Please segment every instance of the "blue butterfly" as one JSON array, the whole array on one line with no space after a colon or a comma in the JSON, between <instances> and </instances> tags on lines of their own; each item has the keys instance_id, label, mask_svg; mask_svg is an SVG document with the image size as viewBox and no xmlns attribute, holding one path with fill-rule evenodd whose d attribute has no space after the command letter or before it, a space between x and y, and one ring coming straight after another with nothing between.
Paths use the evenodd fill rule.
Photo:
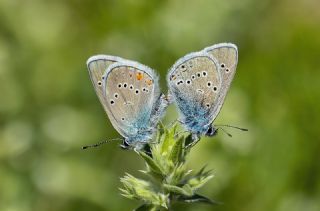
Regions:
<instances>
[{"instance_id":1,"label":"blue butterfly","mask_svg":"<svg viewBox=\"0 0 320 211\"><path fill-rule=\"evenodd\" d=\"M120 133L123 138L123 142L122 147L140 150L151 140L157 125L163 115L168 103L165 96L161 94L158 81L158 77L154 70L140 63L113 56L103 55L98 55L89 58L87 62L88 71L95 90L98 97L114 128ZM93 146L101 145L100 144L92 145ZM86 148L91 146L86 146Z\"/></svg>"},{"instance_id":2,"label":"blue butterfly","mask_svg":"<svg viewBox=\"0 0 320 211\"><path fill-rule=\"evenodd\" d=\"M171 68L167 76L169 91L178 108L180 115L180 121L191 134L195 143L202 135L213 136L217 133L217 128L213 127L213 122L219 113L224 102L225 97L235 74L238 60L238 51L236 45L229 43L221 43L206 48L202 51L191 53L178 60Z\"/></svg>"}]
</instances>

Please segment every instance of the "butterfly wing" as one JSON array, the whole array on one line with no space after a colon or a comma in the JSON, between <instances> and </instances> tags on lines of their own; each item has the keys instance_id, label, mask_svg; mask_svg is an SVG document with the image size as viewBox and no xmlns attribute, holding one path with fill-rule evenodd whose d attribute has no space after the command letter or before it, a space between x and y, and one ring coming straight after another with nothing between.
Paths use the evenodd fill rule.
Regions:
<instances>
[{"instance_id":1,"label":"butterfly wing","mask_svg":"<svg viewBox=\"0 0 320 211\"><path fill-rule=\"evenodd\" d=\"M93 83L94 89L105 111L107 111L107 102L103 93L103 78L102 78L107 68L112 64L123 60L122 58L113 56L105 55L97 55L90 57L87 61L87 66L92 83Z\"/></svg>"},{"instance_id":2,"label":"butterfly wing","mask_svg":"<svg viewBox=\"0 0 320 211\"><path fill-rule=\"evenodd\" d=\"M115 129L124 137L131 138L138 138L142 142L147 140L151 137L144 137L143 131L147 131L151 130L151 120L153 113L154 106L159 98L160 96L158 81L158 78L152 69L136 62L125 60L113 64L108 67L104 76L103 87L103 94L105 95L107 112L110 120Z\"/></svg>"},{"instance_id":3,"label":"butterfly wing","mask_svg":"<svg viewBox=\"0 0 320 211\"><path fill-rule=\"evenodd\" d=\"M214 106L213 113L212 111L211 116L214 120L220 111L222 106L224 102L225 97L229 89L231 83L235 74L238 60L238 51L236 45L229 43L220 43L222 44L218 44L205 48L204 51L208 53L216 59L218 63L219 69L219 73L221 77L222 82L221 84L221 88L218 94L218 97Z\"/></svg>"},{"instance_id":4,"label":"butterfly wing","mask_svg":"<svg viewBox=\"0 0 320 211\"><path fill-rule=\"evenodd\" d=\"M218 94L221 88L221 78L218 69L217 61L207 53L203 51L189 54L177 61L170 70L167 79L170 91L179 110L183 121L185 125L191 132L198 133L205 133L209 124L212 122L212 119L208 118L214 109L214 103L218 99Z\"/></svg>"}]
</instances>

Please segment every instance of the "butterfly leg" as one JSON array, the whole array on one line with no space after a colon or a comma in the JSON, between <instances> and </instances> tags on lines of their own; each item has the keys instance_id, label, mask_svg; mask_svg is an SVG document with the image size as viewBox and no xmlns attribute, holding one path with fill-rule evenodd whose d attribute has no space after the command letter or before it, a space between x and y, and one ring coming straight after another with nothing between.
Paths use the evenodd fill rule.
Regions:
<instances>
[{"instance_id":1,"label":"butterfly leg","mask_svg":"<svg viewBox=\"0 0 320 211\"><path fill-rule=\"evenodd\" d=\"M125 150L129 150L131 147L126 139L123 139L123 141L121 145L120 146L121 148Z\"/></svg>"},{"instance_id":2,"label":"butterfly leg","mask_svg":"<svg viewBox=\"0 0 320 211\"><path fill-rule=\"evenodd\" d=\"M184 147L187 149L188 149L196 145L200 140L200 135L198 134L192 134L191 137L191 142Z\"/></svg>"}]
</instances>

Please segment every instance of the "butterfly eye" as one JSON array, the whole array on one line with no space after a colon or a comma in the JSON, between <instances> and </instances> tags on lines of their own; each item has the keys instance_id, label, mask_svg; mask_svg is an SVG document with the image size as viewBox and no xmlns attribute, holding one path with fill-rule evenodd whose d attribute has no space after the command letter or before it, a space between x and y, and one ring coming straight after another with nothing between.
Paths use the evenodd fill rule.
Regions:
<instances>
[{"instance_id":1,"label":"butterfly eye","mask_svg":"<svg viewBox=\"0 0 320 211\"><path fill-rule=\"evenodd\" d=\"M221 68L224 68L225 66L225 64L223 63L221 63Z\"/></svg>"}]
</instances>

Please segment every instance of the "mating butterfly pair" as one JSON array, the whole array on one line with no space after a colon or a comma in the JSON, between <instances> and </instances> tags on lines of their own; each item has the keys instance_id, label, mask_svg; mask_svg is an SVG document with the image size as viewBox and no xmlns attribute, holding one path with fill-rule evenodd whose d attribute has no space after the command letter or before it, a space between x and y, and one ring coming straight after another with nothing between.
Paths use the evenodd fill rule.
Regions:
<instances>
[{"instance_id":1,"label":"mating butterfly pair","mask_svg":"<svg viewBox=\"0 0 320 211\"><path fill-rule=\"evenodd\" d=\"M151 140L157 125L164 114L165 110L169 103L164 94L161 94L158 81L158 77L154 70L140 63L113 56L103 55L97 55L88 59L87 64L91 79L96 92L114 128L124 137L123 146L128 148L141 149ZM221 43L204 49L198 52L191 53L178 60L170 69L167 78L169 89L169 101L175 102L180 113L180 122L184 125L186 129L192 133L194 141L198 140L201 135L212 136L216 134L217 130L212 124L219 112L223 104L226 95L236 70L238 55L237 47L233 44L229 43Z\"/></svg>"}]
</instances>

